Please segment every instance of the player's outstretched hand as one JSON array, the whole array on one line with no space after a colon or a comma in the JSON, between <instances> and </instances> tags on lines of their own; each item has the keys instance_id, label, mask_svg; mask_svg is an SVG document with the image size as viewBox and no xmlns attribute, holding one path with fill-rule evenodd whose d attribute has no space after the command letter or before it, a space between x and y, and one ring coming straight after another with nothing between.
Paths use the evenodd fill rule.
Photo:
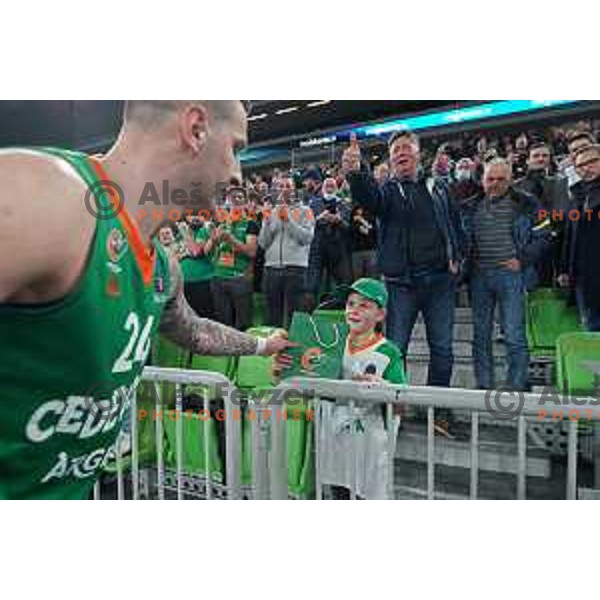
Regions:
<instances>
[{"instance_id":1,"label":"player's outstretched hand","mask_svg":"<svg viewBox=\"0 0 600 600\"><path fill-rule=\"evenodd\" d=\"M279 330L267 339L265 349L262 355L274 355L282 353L285 349L298 346L298 344L291 342L287 339L287 332L284 330Z\"/></svg>"}]
</instances>

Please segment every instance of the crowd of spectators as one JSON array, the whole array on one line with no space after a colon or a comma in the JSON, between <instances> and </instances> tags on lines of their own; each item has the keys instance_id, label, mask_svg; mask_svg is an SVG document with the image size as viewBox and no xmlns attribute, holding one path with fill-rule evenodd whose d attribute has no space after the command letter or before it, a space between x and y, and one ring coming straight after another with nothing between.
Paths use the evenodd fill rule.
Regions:
<instances>
[{"instance_id":1,"label":"crowd of spectators","mask_svg":"<svg viewBox=\"0 0 600 600\"><path fill-rule=\"evenodd\" d=\"M600 331L600 272L593 264L600 252L600 216L574 220L569 212L574 209L591 214L600 212L600 156L597 127L600 123L590 120L542 130L487 134L464 133L448 139L419 140L412 132L395 132L383 153L381 147L363 149L354 139L338 161L292 169L277 168L248 173L243 185L231 187L220 201L227 207L239 208L246 217L235 222L204 222L192 217L163 235L181 258L189 302L199 313L243 329L251 325L253 291L265 292L268 325L286 327L294 310L314 310L331 293L364 276L384 278L390 297L386 327L388 336L406 353L415 321L423 314L431 357L428 384L448 387L451 378L454 313L458 288L468 288L474 322L474 357L477 382L481 388L493 388L492 334L496 307L506 339L510 387L527 390L528 352L524 326L525 294L538 285L572 287L583 322L589 330ZM280 208L296 218L281 218Z\"/></svg>"}]
</instances>

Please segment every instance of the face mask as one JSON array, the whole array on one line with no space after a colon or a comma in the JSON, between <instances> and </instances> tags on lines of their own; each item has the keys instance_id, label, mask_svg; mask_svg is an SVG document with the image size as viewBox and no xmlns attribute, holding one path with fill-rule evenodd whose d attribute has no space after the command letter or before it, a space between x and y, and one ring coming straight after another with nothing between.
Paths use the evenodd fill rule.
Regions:
<instances>
[{"instance_id":1,"label":"face mask","mask_svg":"<svg viewBox=\"0 0 600 600\"><path fill-rule=\"evenodd\" d=\"M457 181L466 181L470 180L471 176L471 172L467 169L457 169L455 173Z\"/></svg>"}]
</instances>

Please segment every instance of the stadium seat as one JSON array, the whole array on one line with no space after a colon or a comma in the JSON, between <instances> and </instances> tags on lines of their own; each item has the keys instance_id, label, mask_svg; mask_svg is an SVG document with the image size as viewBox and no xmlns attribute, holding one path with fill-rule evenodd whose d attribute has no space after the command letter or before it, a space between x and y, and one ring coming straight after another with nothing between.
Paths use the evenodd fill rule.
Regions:
<instances>
[{"instance_id":1,"label":"stadium seat","mask_svg":"<svg viewBox=\"0 0 600 600\"><path fill-rule=\"evenodd\" d=\"M306 410L311 406L299 403L290 408L290 412L295 409L301 411L301 419L296 421L289 417L287 423L288 480L289 494L299 499L305 499L313 497L314 491L313 445L312 443L314 427L314 422L306 420Z\"/></svg>"},{"instance_id":2,"label":"stadium seat","mask_svg":"<svg viewBox=\"0 0 600 600\"><path fill-rule=\"evenodd\" d=\"M560 391L572 395L587 395L593 393L595 386L595 377L593 372L585 366L585 362L600 362L600 333L580 332L561 334L556 346L557 386Z\"/></svg>"},{"instance_id":3,"label":"stadium seat","mask_svg":"<svg viewBox=\"0 0 600 600\"><path fill-rule=\"evenodd\" d=\"M196 370L208 371L221 374L230 379L232 379L235 373L236 365L235 357L225 356L209 356L192 354L189 369Z\"/></svg>"},{"instance_id":4,"label":"stadium seat","mask_svg":"<svg viewBox=\"0 0 600 600\"><path fill-rule=\"evenodd\" d=\"M190 419L187 415L181 415L183 444L182 460L183 470L186 474L204 474L208 468L211 480L219 483L223 483L223 464L219 452L218 435L216 423L213 419L201 420L197 414L192 414ZM170 412L166 411L163 417L163 425L165 436L165 466L175 469L177 465L177 456L176 435L177 421L168 417Z\"/></svg>"},{"instance_id":5,"label":"stadium seat","mask_svg":"<svg viewBox=\"0 0 600 600\"><path fill-rule=\"evenodd\" d=\"M138 387L136 396L138 413L137 417L138 435L138 442L139 460L141 465L148 466L156 463L156 422L153 416L153 412L156 406L156 393L153 383L142 381Z\"/></svg>"},{"instance_id":6,"label":"stadium seat","mask_svg":"<svg viewBox=\"0 0 600 600\"><path fill-rule=\"evenodd\" d=\"M546 289L540 289L529 294L527 300L527 335L530 352L535 356L546 356L554 354L558 338L565 333L580 331L579 317L576 308L568 305L566 295L562 290Z\"/></svg>"},{"instance_id":7,"label":"stadium seat","mask_svg":"<svg viewBox=\"0 0 600 600\"><path fill-rule=\"evenodd\" d=\"M310 480L305 465L306 461L307 435L311 422L307 423L305 415L306 405L297 402L287 407L289 414L286 425L287 431L288 479L289 493L297 497L306 497L310 490ZM271 357L251 356L240 357L235 381L238 388L244 391L253 392L271 389L273 385L272 362ZM250 485L252 481L252 432L255 422L244 418L243 423L242 460L242 485ZM268 327L254 327L247 332L261 338L267 337L275 333L276 328ZM300 420L294 421L292 410L301 410ZM305 473L304 480L301 476ZM276 408L274 407L273 416Z\"/></svg>"},{"instance_id":8,"label":"stadium seat","mask_svg":"<svg viewBox=\"0 0 600 600\"><path fill-rule=\"evenodd\" d=\"M288 471L288 491L290 496L300 499L307 499L314 496L314 474L312 450L313 422L306 420L306 410L311 406L298 402L286 407L288 417L286 423L286 436ZM256 421L244 419L242 450L242 473L241 477L242 485L252 485L252 431ZM294 421L293 414L294 409L300 411L299 419Z\"/></svg>"},{"instance_id":9,"label":"stadium seat","mask_svg":"<svg viewBox=\"0 0 600 600\"><path fill-rule=\"evenodd\" d=\"M252 389L266 389L272 387L272 358L263 356L241 356L239 359L235 379L236 385L240 388L247 390ZM262 338L270 337L276 330L276 328L262 326L249 329L246 333Z\"/></svg>"}]
</instances>

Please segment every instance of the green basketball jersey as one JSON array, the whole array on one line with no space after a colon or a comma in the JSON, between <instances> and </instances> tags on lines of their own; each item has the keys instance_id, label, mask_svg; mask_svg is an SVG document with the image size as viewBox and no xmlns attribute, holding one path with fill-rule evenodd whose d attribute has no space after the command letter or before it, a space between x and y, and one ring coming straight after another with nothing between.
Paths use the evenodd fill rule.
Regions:
<instances>
[{"instance_id":1,"label":"green basketball jersey","mask_svg":"<svg viewBox=\"0 0 600 600\"><path fill-rule=\"evenodd\" d=\"M203 255L194 257L188 256L181 261L181 266L185 283L189 283L208 281L214 277L214 267L210 257ZM193 232L193 240L197 243L206 243L210 236L210 229L205 225Z\"/></svg>"},{"instance_id":2,"label":"green basketball jersey","mask_svg":"<svg viewBox=\"0 0 600 600\"><path fill-rule=\"evenodd\" d=\"M146 247L134 222L124 210L116 217L97 220L93 242L88 250L86 266L74 289L62 300L42 305L0 305L0 498L87 498L91 493L98 471L115 457L117 436L133 390L138 382L164 307L170 293L168 259L158 243ZM99 163L82 154L60 150L42 149L70 163L89 187L107 177ZM95 199L105 207L112 201L104 193L98 193Z\"/></svg>"},{"instance_id":3,"label":"green basketball jersey","mask_svg":"<svg viewBox=\"0 0 600 600\"><path fill-rule=\"evenodd\" d=\"M212 253L214 264L214 273L216 278L228 278L241 276L248 273L252 267L252 261L248 255L236 251L232 244L225 242L221 242L214 248ZM259 232L259 226L255 221L244 216L245 217L221 224L238 242L245 244L248 236L253 235L257 236Z\"/></svg>"}]
</instances>

